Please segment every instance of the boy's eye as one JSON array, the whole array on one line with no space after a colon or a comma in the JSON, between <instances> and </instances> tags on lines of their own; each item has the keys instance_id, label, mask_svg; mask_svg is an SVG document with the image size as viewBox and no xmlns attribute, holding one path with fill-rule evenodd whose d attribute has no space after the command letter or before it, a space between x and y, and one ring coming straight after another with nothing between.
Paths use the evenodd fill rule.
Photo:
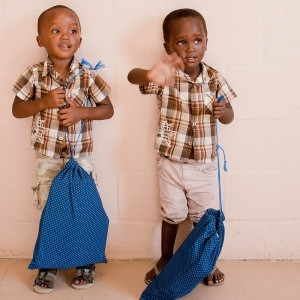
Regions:
<instances>
[{"instance_id":1,"label":"boy's eye","mask_svg":"<svg viewBox=\"0 0 300 300\"><path fill-rule=\"evenodd\" d=\"M52 32L55 33L59 33L60 32L59 29L53 29Z\"/></svg>"},{"instance_id":2,"label":"boy's eye","mask_svg":"<svg viewBox=\"0 0 300 300\"><path fill-rule=\"evenodd\" d=\"M199 44L203 41L200 39L196 39L195 42L195 44Z\"/></svg>"},{"instance_id":3,"label":"boy's eye","mask_svg":"<svg viewBox=\"0 0 300 300\"><path fill-rule=\"evenodd\" d=\"M181 46L185 44L185 42L184 41L180 41L176 43L180 46Z\"/></svg>"},{"instance_id":4,"label":"boy's eye","mask_svg":"<svg viewBox=\"0 0 300 300\"><path fill-rule=\"evenodd\" d=\"M78 31L74 29L72 30L71 31L72 34L76 34L77 32Z\"/></svg>"}]
</instances>

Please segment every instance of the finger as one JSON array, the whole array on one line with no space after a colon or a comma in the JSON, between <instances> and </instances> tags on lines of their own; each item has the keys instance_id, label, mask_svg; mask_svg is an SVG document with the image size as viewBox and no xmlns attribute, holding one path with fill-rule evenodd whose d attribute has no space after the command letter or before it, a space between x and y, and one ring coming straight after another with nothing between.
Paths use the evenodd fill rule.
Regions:
<instances>
[{"instance_id":1,"label":"finger","mask_svg":"<svg viewBox=\"0 0 300 300\"><path fill-rule=\"evenodd\" d=\"M58 94L65 94L65 90L61 87L57 87L59 88L56 88L50 91L53 93Z\"/></svg>"},{"instance_id":2,"label":"finger","mask_svg":"<svg viewBox=\"0 0 300 300\"><path fill-rule=\"evenodd\" d=\"M63 125L64 123L65 125L68 119L68 116L65 114L60 114L59 117L59 122Z\"/></svg>"},{"instance_id":3,"label":"finger","mask_svg":"<svg viewBox=\"0 0 300 300\"><path fill-rule=\"evenodd\" d=\"M212 105L216 108L225 109L226 104L225 101L223 101L219 102L217 98L215 98L212 103Z\"/></svg>"},{"instance_id":4,"label":"finger","mask_svg":"<svg viewBox=\"0 0 300 300\"><path fill-rule=\"evenodd\" d=\"M65 119L66 120L60 120L60 124L65 127L71 126L73 124L71 122Z\"/></svg>"},{"instance_id":5,"label":"finger","mask_svg":"<svg viewBox=\"0 0 300 300\"><path fill-rule=\"evenodd\" d=\"M78 107L78 106L73 100L66 98L66 102L68 103L70 107Z\"/></svg>"},{"instance_id":6,"label":"finger","mask_svg":"<svg viewBox=\"0 0 300 300\"><path fill-rule=\"evenodd\" d=\"M58 97L64 99L66 96L65 90L61 90L63 91L58 91L56 94Z\"/></svg>"},{"instance_id":7,"label":"finger","mask_svg":"<svg viewBox=\"0 0 300 300\"><path fill-rule=\"evenodd\" d=\"M56 92L52 93L52 97L59 103L63 103L65 100L65 94L64 92L62 93L58 91L54 91Z\"/></svg>"}]
</instances>

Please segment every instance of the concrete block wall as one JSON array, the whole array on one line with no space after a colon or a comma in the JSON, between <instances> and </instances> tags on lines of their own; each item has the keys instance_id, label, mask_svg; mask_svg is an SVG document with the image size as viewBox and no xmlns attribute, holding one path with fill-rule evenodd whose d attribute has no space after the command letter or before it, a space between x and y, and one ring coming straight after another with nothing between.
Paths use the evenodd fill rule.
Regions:
<instances>
[{"instance_id":1,"label":"concrete block wall","mask_svg":"<svg viewBox=\"0 0 300 300\"><path fill-rule=\"evenodd\" d=\"M300 183L299 135L300 121L299 87L300 45L299 24L300 2L296 0L234 0L188 1L103 0L73 1L1 0L0 5L0 34L1 48L0 86L2 96L0 126L2 143L0 149L0 183L1 191L0 214L0 258L30 258L37 234L39 216L32 204L32 193L30 187L34 177L34 154L30 147L30 119L16 120L11 114L11 106L14 96L10 89L17 77L28 65L45 59L45 51L36 45L36 19L44 9L56 4L64 4L74 9L81 19L83 43L77 54L78 59L83 57L95 65L100 58L107 67L98 73L112 86L111 99L116 110L113 119L94 123L95 151L95 165L99 180L99 190L110 221L107 256L112 259L156 259L160 253L160 221L156 172L156 154L153 147L157 121L157 110L155 96L141 96L137 87L129 84L127 80L127 72L134 67L150 68L164 53L161 26L164 16L173 9L189 7L199 10L206 18L208 29L208 48L204 61L220 70L239 96L232 104L235 111L235 121L230 125L220 127L220 142L226 150L229 172L222 175L222 182L226 232L226 238L221 259L269 259L300 260L300 204L298 190ZM188 232L190 225L188 221L181 226L178 245Z\"/></svg>"}]
</instances>

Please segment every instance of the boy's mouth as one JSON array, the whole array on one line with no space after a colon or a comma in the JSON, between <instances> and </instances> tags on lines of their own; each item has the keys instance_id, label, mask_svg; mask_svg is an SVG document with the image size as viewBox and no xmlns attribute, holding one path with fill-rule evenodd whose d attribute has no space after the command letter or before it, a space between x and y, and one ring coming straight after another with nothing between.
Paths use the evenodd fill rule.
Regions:
<instances>
[{"instance_id":1,"label":"boy's mouth","mask_svg":"<svg viewBox=\"0 0 300 300\"><path fill-rule=\"evenodd\" d=\"M61 44L58 46L62 49L69 49L72 47L70 45L66 44Z\"/></svg>"},{"instance_id":2,"label":"boy's mouth","mask_svg":"<svg viewBox=\"0 0 300 300\"><path fill-rule=\"evenodd\" d=\"M189 57L191 56L187 57L186 56L185 60L190 63L192 63L196 61L197 59L197 57Z\"/></svg>"}]
</instances>

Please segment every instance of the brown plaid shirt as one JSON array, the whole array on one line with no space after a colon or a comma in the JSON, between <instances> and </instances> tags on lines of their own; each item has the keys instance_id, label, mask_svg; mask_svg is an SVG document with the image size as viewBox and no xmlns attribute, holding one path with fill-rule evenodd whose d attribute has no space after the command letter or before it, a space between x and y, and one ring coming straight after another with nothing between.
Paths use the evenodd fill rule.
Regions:
<instances>
[{"instance_id":1,"label":"brown plaid shirt","mask_svg":"<svg viewBox=\"0 0 300 300\"><path fill-rule=\"evenodd\" d=\"M92 121L86 120L80 136L82 121L76 124L65 128L59 124L58 117L58 109L46 109L33 116L31 135L31 143L33 148L40 153L51 158L70 157L70 152L68 148L64 153L62 148L66 138L66 132L67 130L70 142L74 146L77 140L74 158L91 155L93 149L92 128ZM109 95L110 89L109 85L98 75L96 71L85 68L74 58L71 64L70 71L67 77L67 82L73 75L77 75L69 83L66 87L66 94L68 98L72 100L79 106L87 106L94 107ZM44 96L50 91L63 85L60 75L54 71L52 61L48 58L46 61L35 64L27 68L15 83L12 90L21 100L28 101L33 101Z\"/></svg>"},{"instance_id":2,"label":"brown plaid shirt","mask_svg":"<svg viewBox=\"0 0 300 300\"><path fill-rule=\"evenodd\" d=\"M201 63L201 73L194 83L189 76L179 70L175 86L176 87L162 86L152 83L140 86L140 90L142 94L156 94L160 111L159 125L155 143L155 149L165 156L176 161L187 162L191 155L196 162L208 162L214 159L216 155L216 120L213 116L213 108L212 103L216 96L216 89L213 88L211 83L217 79L218 85L218 97L222 94L225 96L225 101L230 101L237 96L219 72L204 63Z\"/></svg>"}]
</instances>

